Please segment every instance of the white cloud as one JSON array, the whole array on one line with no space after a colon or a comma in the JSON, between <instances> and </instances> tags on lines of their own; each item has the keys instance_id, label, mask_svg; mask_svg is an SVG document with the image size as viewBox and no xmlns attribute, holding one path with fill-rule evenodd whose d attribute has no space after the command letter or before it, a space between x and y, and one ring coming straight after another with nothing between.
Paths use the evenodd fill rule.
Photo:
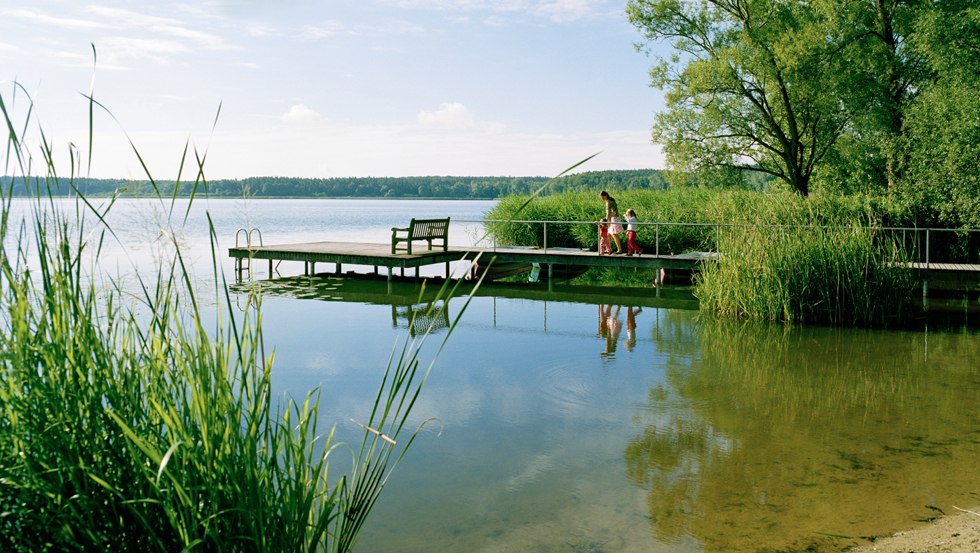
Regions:
<instances>
[{"instance_id":1,"label":"white cloud","mask_svg":"<svg viewBox=\"0 0 980 553\"><path fill-rule=\"evenodd\" d=\"M608 10L609 0L387 0L388 4L401 8L438 11L445 11L509 13L523 13L538 17L545 17L555 22L563 22L577 20L596 15ZM503 20L492 18L486 21L491 24L500 24ZM604 11L603 6L607 6Z\"/></svg>"},{"instance_id":2,"label":"white cloud","mask_svg":"<svg viewBox=\"0 0 980 553\"><path fill-rule=\"evenodd\" d=\"M291 123L299 123L317 120L322 117L318 112L309 107L304 104L295 104L285 113L280 117L284 122Z\"/></svg>"},{"instance_id":3,"label":"white cloud","mask_svg":"<svg viewBox=\"0 0 980 553\"><path fill-rule=\"evenodd\" d=\"M86 7L86 11L102 18L114 20L113 27L119 28L124 27L130 28L139 27L144 27L154 25L178 25L180 21L173 19L147 15L129 10L102 6L94 5Z\"/></svg>"},{"instance_id":4,"label":"white cloud","mask_svg":"<svg viewBox=\"0 0 980 553\"><path fill-rule=\"evenodd\" d=\"M303 27L302 34L305 38L316 39L321 39L328 38L344 34L349 34L350 32L342 22L336 21L326 21L316 24L310 24Z\"/></svg>"},{"instance_id":5,"label":"white cloud","mask_svg":"<svg viewBox=\"0 0 980 553\"><path fill-rule=\"evenodd\" d=\"M548 0L539 4L535 10L535 14L546 17L556 22L572 21L585 18L596 13L594 7L596 4L596 0Z\"/></svg>"},{"instance_id":6,"label":"white cloud","mask_svg":"<svg viewBox=\"0 0 980 553\"><path fill-rule=\"evenodd\" d=\"M12 52L17 51L20 49L19 48L11 44L0 42L0 52Z\"/></svg>"},{"instance_id":7,"label":"white cloud","mask_svg":"<svg viewBox=\"0 0 980 553\"><path fill-rule=\"evenodd\" d=\"M495 27L504 27L508 22L508 20L504 18L499 16L494 15L488 17L483 20L483 23L488 26Z\"/></svg>"},{"instance_id":8,"label":"white cloud","mask_svg":"<svg viewBox=\"0 0 980 553\"><path fill-rule=\"evenodd\" d=\"M152 25L147 30L174 37L188 39L193 41L205 48L213 50L224 50L233 49L220 37L210 33L188 29L180 26L172 25Z\"/></svg>"},{"instance_id":9,"label":"white cloud","mask_svg":"<svg viewBox=\"0 0 980 553\"><path fill-rule=\"evenodd\" d=\"M445 102L440 104L439 108L434 112L424 111L420 111L417 116L418 122L424 126L451 129L464 129L474 127L476 120L474 114L464 105L457 102Z\"/></svg>"},{"instance_id":10,"label":"white cloud","mask_svg":"<svg viewBox=\"0 0 980 553\"><path fill-rule=\"evenodd\" d=\"M33 22L65 28L107 28L110 26L103 23L80 19L57 17L51 16L26 9L5 9L0 14L5 17L13 17L26 20Z\"/></svg>"},{"instance_id":11,"label":"white cloud","mask_svg":"<svg viewBox=\"0 0 980 553\"><path fill-rule=\"evenodd\" d=\"M96 43L99 55L99 66L107 65L112 66L124 66L126 60L144 61L148 60L163 64L168 63L173 55L186 53L192 50L180 42L164 39L120 37L111 37Z\"/></svg>"},{"instance_id":12,"label":"white cloud","mask_svg":"<svg viewBox=\"0 0 980 553\"><path fill-rule=\"evenodd\" d=\"M274 31L273 27L265 25L257 24L251 24L246 27L246 31L249 36L257 38L263 38L270 37L274 35Z\"/></svg>"},{"instance_id":13,"label":"white cloud","mask_svg":"<svg viewBox=\"0 0 980 553\"><path fill-rule=\"evenodd\" d=\"M140 30L179 39L186 39L192 41L205 48L213 50L225 50L231 48L222 38L214 34L190 28L180 20L172 18L154 16L123 9L100 6L88 6L87 11L104 19L108 19L114 21L112 27L123 30Z\"/></svg>"},{"instance_id":14,"label":"white cloud","mask_svg":"<svg viewBox=\"0 0 980 553\"><path fill-rule=\"evenodd\" d=\"M93 63L93 58L91 51L83 53L76 51L58 51L60 52L55 52L50 55L52 59L59 60L67 65L74 66L85 66L92 67ZM103 64L101 59L99 62L99 67L101 68Z\"/></svg>"}]
</instances>

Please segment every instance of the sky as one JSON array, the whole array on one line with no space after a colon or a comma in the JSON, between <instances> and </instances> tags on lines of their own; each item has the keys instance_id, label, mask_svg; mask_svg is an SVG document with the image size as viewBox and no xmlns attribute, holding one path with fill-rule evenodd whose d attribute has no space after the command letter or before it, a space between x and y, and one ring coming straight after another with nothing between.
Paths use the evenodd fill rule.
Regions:
<instances>
[{"instance_id":1,"label":"sky","mask_svg":"<svg viewBox=\"0 0 980 553\"><path fill-rule=\"evenodd\" d=\"M145 179L144 164L155 179L175 179L186 146L204 156L208 179L272 176L319 178L449 175L460 176L553 176L593 154L599 154L576 170L663 168L663 154L650 138L650 127L663 102L662 93L648 85L652 59L634 47L643 38L624 16L625 0L207 0L191 3L152 1L0 0L0 95L19 126L32 106L24 141L37 158L42 131L62 175L70 169L74 144L77 174L103 178ZM99 103L92 119L92 149L89 145L89 92Z\"/></svg>"}]
</instances>

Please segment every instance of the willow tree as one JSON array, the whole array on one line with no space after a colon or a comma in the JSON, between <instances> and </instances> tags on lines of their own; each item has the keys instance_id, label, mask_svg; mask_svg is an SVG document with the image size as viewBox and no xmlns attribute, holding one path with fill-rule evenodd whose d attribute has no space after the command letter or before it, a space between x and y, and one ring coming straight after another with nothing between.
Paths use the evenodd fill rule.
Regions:
<instances>
[{"instance_id":1,"label":"willow tree","mask_svg":"<svg viewBox=\"0 0 980 553\"><path fill-rule=\"evenodd\" d=\"M929 78L921 83L921 92L915 97L906 113L905 122L909 145L908 163L900 189L901 195L928 215L920 216L920 223L980 228L980 91L980 4L975 0L945 0L917 18L910 45L928 64ZM980 244L977 235L973 233L971 250L975 256Z\"/></svg>"},{"instance_id":2,"label":"willow tree","mask_svg":"<svg viewBox=\"0 0 980 553\"><path fill-rule=\"evenodd\" d=\"M908 163L909 138L905 118L912 102L928 83L928 72L924 56L914 48L910 48L910 38L914 35L916 21L934 9L931 2L920 0L814 0L809 4L833 23L827 37L837 46L833 54L840 65L827 89L833 89L847 109L849 122L843 136L825 161L818 177L820 183L842 190L875 192L896 190Z\"/></svg>"},{"instance_id":3,"label":"willow tree","mask_svg":"<svg viewBox=\"0 0 980 553\"><path fill-rule=\"evenodd\" d=\"M757 170L777 177L803 196L809 195L811 177L817 163L824 157L842 132L845 123L844 106L826 87L835 73L835 48L825 19L805 2L780 0L628 0L627 13L632 24L640 30L647 42L667 41L675 51L670 57L660 57L651 72L652 85L666 91L666 110L657 114L652 133L654 141L663 145L669 164L674 168L698 173L713 169Z\"/></svg>"}]
</instances>

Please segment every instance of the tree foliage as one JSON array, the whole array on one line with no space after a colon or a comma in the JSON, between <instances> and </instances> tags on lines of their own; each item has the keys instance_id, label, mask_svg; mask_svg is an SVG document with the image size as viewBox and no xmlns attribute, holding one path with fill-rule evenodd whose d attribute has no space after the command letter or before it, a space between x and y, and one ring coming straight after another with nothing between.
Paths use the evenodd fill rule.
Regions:
<instances>
[{"instance_id":1,"label":"tree foliage","mask_svg":"<svg viewBox=\"0 0 980 553\"><path fill-rule=\"evenodd\" d=\"M927 224L980 227L980 106L980 8L974 0L954 0L941 3L940 7L917 20L912 47L922 55L928 65L930 80L911 104L904 122L908 140L908 156L907 177L900 191L910 205L931 207L922 217Z\"/></svg>"},{"instance_id":2,"label":"tree foliage","mask_svg":"<svg viewBox=\"0 0 980 553\"><path fill-rule=\"evenodd\" d=\"M720 169L757 170L776 176L804 197L809 193L811 177L816 166L841 134L845 120L839 101L818 92L836 69L825 20L804 3L761 0L630 0L626 9L630 19L650 41L668 40L676 52L670 59L660 59L651 73L653 85L666 90L667 110L658 115L653 130L654 140L663 144L670 164L679 169L696 173Z\"/></svg>"},{"instance_id":3,"label":"tree foliage","mask_svg":"<svg viewBox=\"0 0 980 553\"><path fill-rule=\"evenodd\" d=\"M811 5L827 22L828 36L835 46L831 54L835 60L835 70L819 93L835 98L846 110L847 118L844 132L817 171L816 180L836 190L869 192L894 191L902 176L907 154L904 120L909 104L917 94L926 71L922 56L909 46L907 38L911 35L916 18L928 8L928 3L920 0L817 0Z\"/></svg>"},{"instance_id":4,"label":"tree foliage","mask_svg":"<svg viewBox=\"0 0 980 553\"><path fill-rule=\"evenodd\" d=\"M671 167L728 186L746 169L773 174L803 196L816 189L838 192L883 193L903 200L919 224L978 225L980 124L980 9L975 0L811 0L806 2L747 0L628 0L628 16L649 43L666 42L674 49L671 55L659 58L651 73L653 85L666 90L667 108L655 121L652 138L664 145Z\"/></svg>"},{"instance_id":5,"label":"tree foliage","mask_svg":"<svg viewBox=\"0 0 980 553\"><path fill-rule=\"evenodd\" d=\"M393 177L362 177L317 179L284 177L252 177L244 179L209 180L203 187L210 197L305 197L336 198L436 198L491 199L509 195L534 193L548 182L543 194L569 191L611 189L662 189L668 185L661 171L652 169L581 172L564 176L551 182L545 177L475 177L453 176ZM101 179L77 178L69 185L69 179L49 179L42 183L33 183L26 179L11 178L13 195L32 195L39 192L43 194L66 195L73 193L72 187L89 196L117 194L125 196L146 196L156 193L155 188L170 196L176 186L178 197L191 194L192 184L169 181L131 181L120 179Z\"/></svg>"}]
</instances>

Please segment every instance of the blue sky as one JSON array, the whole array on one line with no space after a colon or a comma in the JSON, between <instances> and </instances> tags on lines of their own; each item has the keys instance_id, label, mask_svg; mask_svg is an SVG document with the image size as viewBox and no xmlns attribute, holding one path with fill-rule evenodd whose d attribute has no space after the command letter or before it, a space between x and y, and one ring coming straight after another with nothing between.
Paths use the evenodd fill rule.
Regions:
<instances>
[{"instance_id":1,"label":"blue sky","mask_svg":"<svg viewBox=\"0 0 980 553\"><path fill-rule=\"evenodd\" d=\"M125 140L132 139L156 178L174 178L185 142L207 151L206 174L211 179L256 176L326 177L448 175L550 176L594 153L602 153L579 170L663 168L661 151L650 142L649 127L663 103L661 93L647 85L651 59L633 48L640 36L624 17L625 0L367 0L206 1L188 4L152 1L0 0L0 80L5 101L13 103L11 80L23 84L35 102L35 114L64 172L68 166L68 142L77 144L87 158L88 114L84 94L90 90L113 114L96 114L93 162L81 171L97 177L143 178L142 169Z\"/></svg>"}]
</instances>

